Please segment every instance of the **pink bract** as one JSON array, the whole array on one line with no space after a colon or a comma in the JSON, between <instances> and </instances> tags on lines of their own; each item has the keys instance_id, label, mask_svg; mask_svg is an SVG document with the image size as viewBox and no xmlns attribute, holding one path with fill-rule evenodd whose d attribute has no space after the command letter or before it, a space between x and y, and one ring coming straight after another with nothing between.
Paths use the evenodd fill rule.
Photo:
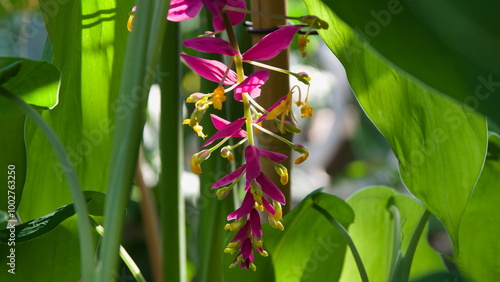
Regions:
<instances>
[{"instance_id":1,"label":"pink bract","mask_svg":"<svg viewBox=\"0 0 500 282\"><path fill-rule=\"evenodd\" d=\"M243 60L268 60L273 58L279 54L280 52L288 47L295 34L302 27L298 26L285 26L265 36L258 42L248 50L242 55Z\"/></svg>"},{"instance_id":2,"label":"pink bract","mask_svg":"<svg viewBox=\"0 0 500 282\"><path fill-rule=\"evenodd\" d=\"M180 54L186 64L191 68L197 73L203 77L207 79L218 83L223 80L223 84L228 85L234 85L237 81L237 75L233 70L229 70L226 77L224 79L224 75L227 69L227 66L219 61L200 58L193 56L184 54Z\"/></svg>"}]
</instances>

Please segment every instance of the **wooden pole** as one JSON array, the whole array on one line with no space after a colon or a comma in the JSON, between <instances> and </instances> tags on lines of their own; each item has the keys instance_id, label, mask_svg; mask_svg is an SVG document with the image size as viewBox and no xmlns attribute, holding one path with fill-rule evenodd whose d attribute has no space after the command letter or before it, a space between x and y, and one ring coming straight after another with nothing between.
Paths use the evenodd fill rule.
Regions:
<instances>
[{"instance_id":1,"label":"wooden pole","mask_svg":"<svg viewBox=\"0 0 500 282\"><path fill-rule=\"evenodd\" d=\"M269 80L261 87L262 91L258 101L263 107L268 108L274 104L277 100L287 94L290 89L288 75L275 72L271 72ZM291 151L290 147L278 140L262 132L257 135L258 144L260 148L284 154L290 157L282 163L288 170L290 175L291 155ZM251 10L280 15L286 15L287 9L286 0L251 0ZM281 188L287 200L287 205L283 207L283 214L285 214L290 210L291 204L290 182L286 185L281 185L279 176L272 165L266 162L262 162L262 171L275 183ZM252 15L253 29L266 29L281 26L286 24L286 20L256 15ZM279 55L264 63L284 69L289 69L289 49L282 51ZM263 126L267 129L289 140L292 140L292 134L281 135L278 128L271 121L264 121ZM254 44L267 34L254 34L252 39Z\"/></svg>"}]
</instances>

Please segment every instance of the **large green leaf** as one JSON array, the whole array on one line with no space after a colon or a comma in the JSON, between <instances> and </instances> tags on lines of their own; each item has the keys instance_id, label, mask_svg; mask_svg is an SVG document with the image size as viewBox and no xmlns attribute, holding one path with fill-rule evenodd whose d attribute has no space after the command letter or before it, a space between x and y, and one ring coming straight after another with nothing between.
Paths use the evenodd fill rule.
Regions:
<instances>
[{"instance_id":1,"label":"large green leaf","mask_svg":"<svg viewBox=\"0 0 500 282\"><path fill-rule=\"evenodd\" d=\"M500 281L500 261L498 258L500 251L500 242L498 239L500 236L500 214L498 211L498 205L500 202L500 138L497 134L491 133L489 141L488 156L483 170L470 202L460 224L459 233L459 238L460 252L456 260L458 266L463 275L471 281Z\"/></svg>"},{"instance_id":2,"label":"large green leaf","mask_svg":"<svg viewBox=\"0 0 500 282\"><path fill-rule=\"evenodd\" d=\"M83 190L105 191L108 171L113 121L116 111L113 107L117 94L127 35L126 22L132 3L128 4L114 0L94 1L90 0L69 2L55 5L53 1L45 0L39 2L52 45L53 55L53 64L61 70L61 85L58 105L54 110L41 114L52 127L64 145L79 177ZM62 172L70 168L61 166L44 135L28 119L27 124L26 139L28 150L28 171L25 188L25 196L18 210L23 221L39 217L70 201L71 197ZM129 109L120 109L125 116Z\"/></svg>"},{"instance_id":3,"label":"large green leaf","mask_svg":"<svg viewBox=\"0 0 500 282\"><path fill-rule=\"evenodd\" d=\"M389 209L391 205L395 206L400 213L401 238L399 238L404 256L416 227L425 210L416 200L385 187L375 187L362 190L350 197L347 201L354 210L357 219L349 228L349 232L357 247L367 271L370 281L389 281L390 270L394 243L394 218ZM438 253L433 250L428 243L426 237L427 229L425 229L417 247L410 274L412 280L428 274L445 270L444 265ZM360 276L352 256L348 251L340 281L360 281Z\"/></svg>"},{"instance_id":4,"label":"large green leaf","mask_svg":"<svg viewBox=\"0 0 500 282\"><path fill-rule=\"evenodd\" d=\"M51 0L40 0L40 7L52 45L52 62L61 72L61 83L58 106L50 111L43 112L42 116L55 131L67 151L84 190L94 190L102 192L106 190L111 147L111 138L115 117L124 118L131 110L126 107L116 108L115 102L118 92L128 33L125 25L133 3L113 0L90 0L55 2ZM72 201L63 171L69 169L60 165L47 139L37 128L32 121L28 120L26 126L26 142L28 150L28 170L23 198L18 210L21 220L28 221L42 216ZM19 246L19 262L23 259L28 261L27 256L39 259L50 255L50 260L31 260L18 269L23 271L23 281L46 281L55 280L74 281L80 278L77 230L74 219L70 218L47 235ZM64 271L57 272L62 266ZM37 269L36 273L28 269Z\"/></svg>"},{"instance_id":5,"label":"large green leaf","mask_svg":"<svg viewBox=\"0 0 500 282\"><path fill-rule=\"evenodd\" d=\"M19 58L0 58L0 84L2 88L21 98L26 102L39 109L49 109L54 107L57 103L57 97L59 86L60 74L56 67L48 63ZM0 195L6 195L10 192L11 199L15 200L14 209L9 209L11 213L17 209L23 194L23 190L26 174L26 151L24 139L24 135L26 114L8 99L0 98L0 129L3 133L3 137L0 140L0 168L1 166L0 175L1 179L10 180L9 185L0 185ZM8 200L0 202L0 210L8 211Z\"/></svg>"},{"instance_id":6,"label":"large green leaf","mask_svg":"<svg viewBox=\"0 0 500 282\"><path fill-rule=\"evenodd\" d=\"M392 148L398 159L401 175L405 184L416 197L420 198L431 212L442 220L451 236L458 253L458 226L469 200L472 191L481 171L486 152L487 136L487 129L485 120L467 109L440 95L434 90L389 63L373 48L365 44L352 29L340 20L325 4L317 0L305 0L311 14L315 14L330 23L330 29L319 32L326 43L338 57L345 67L349 81L363 109L390 143ZM366 46L356 52L352 50L357 46ZM396 42L397 38L387 39Z\"/></svg>"},{"instance_id":7,"label":"large green leaf","mask_svg":"<svg viewBox=\"0 0 500 282\"><path fill-rule=\"evenodd\" d=\"M431 0L414 1L410 0L358 0L352 1L331 0L323 2L344 22L359 35L363 37L364 41L356 41L348 51L349 56L355 57L365 53L365 48L370 48L410 75L436 91L448 95L490 117L496 122L500 124L500 114L497 109L500 104L500 96L498 90L500 83L500 31L497 27L498 14L500 10L500 2L484 0L475 1Z\"/></svg>"},{"instance_id":8,"label":"large green leaf","mask_svg":"<svg viewBox=\"0 0 500 282\"><path fill-rule=\"evenodd\" d=\"M342 236L323 215L313 208L314 202L324 209L341 224L346 228L354 221L354 214L351 208L342 200L332 195L321 193L318 189L307 197L283 219L285 230L281 231L271 228L268 224L264 224L264 247L271 256L266 258L256 255L257 271L243 274L241 269L226 269L225 274L226 281L309 281L335 281L339 279L347 247L346 243ZM225 260L227 265L231 263L233 258L226 254Z\"/></svg>"}]
</instances>

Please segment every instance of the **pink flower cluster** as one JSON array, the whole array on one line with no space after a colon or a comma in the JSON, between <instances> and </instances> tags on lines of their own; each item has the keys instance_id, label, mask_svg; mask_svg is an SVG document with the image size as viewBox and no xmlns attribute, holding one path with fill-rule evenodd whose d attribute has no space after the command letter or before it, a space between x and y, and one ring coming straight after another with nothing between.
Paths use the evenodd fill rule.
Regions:
<instances>
[{"instance_id":1,"label":"pink flower cluster","mask_svg":"<svg viewBox=\"0 0 500 282\"><path fill-rule=\"evenodd\" d=\"M254 99L261 95L261 86L269 79L270 69L293 75L308 86L309 77L302 73L296 74L266 65L261 62L273 58L289 46L296 33L300 30L301 26L284 26L267 35L244 53L240 52L231 27L244 21L246 5L244 0L171 0L167 19L171 21L183 21L195 17L204 6L213 15L213 25L215 32L195 38L187 39L182 42L184 46L204 53L215 53L229 57L230 64L180 53L181 60L195 72L204 78L220 85L210 93L194 93L187 99L187 103L195 103L195 109L189 118L182 123L187 124L201 137L207 138L200 123L205 113L210 106L220 110L227 98L226 94L232 92L235 100L243 103L245 116L230 122L216 115L211 115L212 123L218 131L206 140L201 151L193 155L190 164L192 171L198 174L202 172L201 165L214 151L220 148L221 156L232 162L233 157L232 150L239 146L244 146L244 164L220 179L213 186L219 199L223 199L240 183L246 193L240 207L227 216L228 223L224 229L237 232L224 251L236 255L231 267L238 265L242 268L255 270L254 259L254 250L264 257L268 255L263 246L263 233L261 225L261 215L266 216L270 226L283 230L282 219L282 205L286 204L285 196L276 184L271 181L261 170L261 160L273 164L284 185L288 182L288 171L280 162L286 159L286 155L260 149L254 143L254 134L268 134L283 141L293 149L303 155L295 161L299 163L307 158L308 152L305 147L282 138L260 126L263 120L271 120L281 125L280 130L294 132L298 130L286 116L291 115L291 111L293 88L267 110L261 107ZM302 101L301 97L296 103L302 109L302 116L311 116L313 112L306 99ZM257 70L246 77L242 67L243 63L253 64L267 69ZM228 33L229 42L213 35L224 29ZM231 138L242 138L237 144L222 146ZM134 7L127 28L132 29Z\"/></svg>"}]
</instances>

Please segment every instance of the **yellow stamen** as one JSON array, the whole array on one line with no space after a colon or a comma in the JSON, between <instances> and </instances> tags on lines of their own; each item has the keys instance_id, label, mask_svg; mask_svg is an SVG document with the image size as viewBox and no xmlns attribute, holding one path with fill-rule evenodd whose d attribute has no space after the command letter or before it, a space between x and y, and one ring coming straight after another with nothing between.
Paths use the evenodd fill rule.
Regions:
<instances>
[{"instance_id":1,"label":"yellow stamen","mask_svg":"<svg viewBox=\"0 0 500 282\"><path fill-rule=\"evenodd\" d=\"M222 104L225 100L226 102L227 97L225 97L224 87L222 86L220 86L216 88L213 93L210 101L212 102L215 109L221 110L222 108Z\"/></svg>"},{"instance_id":2,"label":"yellow stamen","mask_svg":"<svg viewBox=\"0 0 500 282\"><path fill-rule=\"evenodd\" d=\"M131 32L133 27L134 12L130 12L129 15L130 15L127 23L127 28L129 32Z\"/></svg>"},{"instance_id":3,"label":"yellow stamen","mask_svg":"<svg viewBox=\"0 0 500 282\"><path fill-rule=\"evenodd\" d=\"M196 132L198 136L203 138L203 139L207 137L209 135L205 135L203 132L203 127L197 123L195 123L197 124L192 127L195 132Z\"/></svg>"},{"instance_id":4,"label":"yellow stamen","mask_svg":"<svg viewBox=\"0 0 500 282\"><path fill-rule=\"evenodd\" d=\"M298 39L298 43L299 49L301 52L302 57L304 57L308 54L307 53L305 50L306 47L308 42L310 42L308 38L307 40L307 35L300 35Z\"/></svg>"}]
</instances>

